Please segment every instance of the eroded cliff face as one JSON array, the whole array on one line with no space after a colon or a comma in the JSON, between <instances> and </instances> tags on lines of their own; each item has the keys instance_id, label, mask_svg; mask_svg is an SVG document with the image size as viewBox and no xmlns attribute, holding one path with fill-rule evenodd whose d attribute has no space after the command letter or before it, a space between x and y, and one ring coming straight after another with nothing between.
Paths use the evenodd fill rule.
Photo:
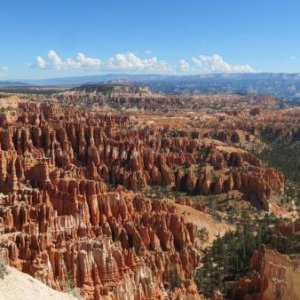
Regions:
<instances>
[{"instance_id":1,"label":"eroded cliff face","mask_svg":"<svg viewBox=\"0 0 300 300\"><path fill-rule=\"evenodd\" d=\"M55 94L56 101L72 106L78 106L79 103L89 108L97 108L109 110L140 110L152 112L160 112L198 110L210 108L215 109L217 105L219 111L224 107L228 107L233 108L232 113L236 113L241 109L246 107L257 108L265 108L277 106L278 102L273 96L269 95L245 96L230 94L198 94L194 93L190 95L170 94L164 94L155 92L146 87L139 87L131 85L106 84L92 85L87 84L80 87L65 91ZM261 111L253 110L252 115L258 114Z\"/></svg>"},{"instance_id":2,"label":"eroded cliff face","mask_svg":"<svg viewBox=\"0 0 300 300\"><path fill-rule=\"evenodd\" d=\"M22 105L23 111L19 118L19 124L9 126L1 129L0 136L2 151L0 182L4 191L12 191L17 189L17 179L25 179L35 186L41 188L44 181L50 180L49 175L51 168L59 167L70 172L83 172L85 177L92 180L102 179L113 184L120 184L129 189L137 190L148 185L160 185L173 186L180 190L195 194L223 193L233 190L239 190L260 203L268 210L271 193L281 193L284 188L284 177L279 171L262 168L260 162L252 155L238 148L229 147L224 144L186 138L163 138L159 133L148 129L130 130L132 125L127 117L110 116L90 114L84 111L68 110L64 111L53 106L42 105L40 110L32 104Z\"/></svg>"},{"instance_id":3,"label":"eroded cliff face","mask_svg":"<svg viewBox=\"0 0 300 300\"><path fill-rule=\"evenodd\" d=\"M259 160L247 152L214 140L164 136L159 132L146 127L138 127L128 116L99 114L77 109L64 109L56 105L29 103L19 103L16 121L12 123L2 120L0 132L0 189L2 193L0 197L0 243L6 257L12 266L42 280L52 287L62 290L69 281L79 288L86 299L149 299L178 298L182 295L199 298L193 279L193 271L199 264L197 224L177 213L179 208L169 201L151 200L137 193L139 189L152 185L167 186L193 194L219 194L237 190L246 195L252 203L257 203L266 210L272 210L271 194L282 193L284 186L284 177L279 171L263 168ZM176 204L190 207L204 213L206 207L202 204L194 205L188 200L182 200Z\"/></svg>"},{"instance_id":4,"label":"eroded cliff face","mask_svg":"<svg viewBox=\"0 0 300 300\"><path fill-rule=\"evenodd\" d=\"M250 263L250 267L252 271L252 275L240 278L235 285L232 295L231 294L232 299L262 300L287 299L295 300L300 299L300 295L297 282L300 274L299 267L299 258L295 258L292 260L287 256L272 250L267 250L263 245L260 250L253 253Z\"/></svg>"},{"instance_id":5,"label":"eroded cliff face","mask_svg":"<svg viewBox=\"0 0 300 300\"><path fill-rule=\"evenodd\" d=\"M0 177L1 199L0 212L1 234L0 243L5 256L12 266L42 280L50 286L60 290L70 281L81 290L86 299L99 299L105 296L115 299L162 299L167 291L172 295L183 293L197 298L197 291L192 279L194 270L199 262L199 256L194 246L196 237L196 229L194 225L177 216L171 204L147 199L140 195L129 192L121 188L108 189L104 180L109 181L112 177L112 164L119 165L127 163L129 173L140 172L138 148L139 139L134 145L119 128L126 125L127 119L123 117L100 116L91 120L97 127L84 125L79 118L84 118L87 123L89 117L71 111L64 121L55 118L55 114L60 113L52 107L44 106L40 108L32 104L20 107L25 112L19 116L18 123L1 129L0 138L1 145L0 158L1 171ZM175 274L181 281L177 286L171 286ZM131 188L140 177L131 174ZM124 134L124 141L118 141L120 134Z\"/></svg>"},{"instance_id":6,"label":"eroded cliff face","mask_svg":"<svg viewBox=\"0 0 300 300\"><path fill-rule=\"evenodd\" d=\"M107 192L92 181L87 181L61 180L50 185L42 193L33 190L1 198L1 211L2 221L5 227L1 241L1 246L7 249L6 253L11 265L42 280L52 287L63 290L67 280L72 280L76 286L82 289L86 299L100 299L101 295L113 295L113 299L158 299L163 297L163 284L168 285L171 277L175 271L188 287L192 295L197 293L191 281L191 271L197 266L199 258L193 246L195 239L195 229L193 225L185 222L174 214L170 205L157 202L152 203L140 196L134 196L123 191ZM60 185L65 185L58 192L53 193Z\"/></svg>"}]
</instances>

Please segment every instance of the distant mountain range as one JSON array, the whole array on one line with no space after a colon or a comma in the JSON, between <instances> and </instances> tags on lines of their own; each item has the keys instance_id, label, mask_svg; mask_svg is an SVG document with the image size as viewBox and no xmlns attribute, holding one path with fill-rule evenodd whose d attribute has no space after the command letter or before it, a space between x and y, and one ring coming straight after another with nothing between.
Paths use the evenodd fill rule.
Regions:
<instances>
[{"instance_id":1,"label":"distant mountain range","mask_svg":"<svg viewBox=\"0 0 300 300\"><path fill-rule=\"evenodd\" d=\"M10 87L17 86L21 87L36 86L77 86L85 84L112 83L129 83L137 85L146 85L157 91L172 93L229 93L252 94L270 94L283 99L300 101L300 74L270 73L253 73L249 74L221 74L189 75L185 76L146 74L148 75L120 74L111 74L87 76L68 77L34 80L23 80L4 82L0 82L0 87Z\"/></svg>"},{"instance_id":2,"label":"distant mountain range","mask_svg":"<svg viewBox=\"0 0 300 300\"><path fill-rule=\"evenodd\" d=\"M19 87L24 86L30 86L30 84L28 83L23 82L11 81L0 81L0 87L12 87L21 86Z\"/></svg>"}]
</instances>

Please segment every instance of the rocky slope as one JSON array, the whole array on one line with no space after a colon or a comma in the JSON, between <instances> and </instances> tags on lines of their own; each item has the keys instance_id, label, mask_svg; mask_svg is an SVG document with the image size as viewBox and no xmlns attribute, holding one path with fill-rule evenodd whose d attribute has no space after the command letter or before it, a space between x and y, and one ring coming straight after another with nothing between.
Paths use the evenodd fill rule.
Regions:
<instances>
[{"instance_id":1,"label":"rocky slope","mask_svg":"<svg viewBox=\"0 0 300 300\"><path fill-rule=\"evenodd\" d=\"M123 105L127 109L137 106L141 110L156 112L160 107L169 111L171 107L184 111L206 108L207 97L196 96L189 102L185 97L154 95L148 90L133 91L121 89L95 91L85 90L65 92L54 96L54 103L47 103L36 97L37 102L21 102L1 115L0 126L0 245L3 256L12 266L39 279L57 290L65 290L69 282L80 290L84 299L181 299L182 295L188 299L200 299L194 281L194 271L200 264L201 250L217 236L229 230L234 230L234 226L215 220L207 213L205 203L191 199L194 195L207 196L222 196L237 192L254 205L268 212L274 211L274 199L284 192L285 182L283 174L275 169L263 167L260 160L239 145L257 138L255 128L251 128L252 121L242 122L244 117L258 118L261 109L277 102L271 97L257 97L225 96L228 108L208 117L207 111L191 125L191 119L182 123L188 128L183 135L175 133L172 118L168 128L159 124L149 125L141 116L119 113L107 113L81 109L77 106L90 107L108 105L117 110ZM147 188L154 189L159 188L185 193L186 197L174 199L146 197L143 191ZM209 109L217 108L224 98L219 95L212 97ZM208 232L208 240L201 239L199 232L204 229ZM230 127L229 119L240 125L235 128ZM258 106L257 110L249 110L248 103ZM235 113L228 109L237 104ZM196 128L198 136L192 136Z\"/></svg>"},{"instance_id":2,"label":"rocky slope","mask_svg":"<svg viewBox=\"0 0 300 300\"><path fill-rule=\"evenodd\" d=\"M180 277L178 292L198 297L192 278L192 270L199 264L199 255L195 249L196 233L196 226L175 214L173 206L166 202L151 201L140 195L129 192L121 188L108 189L104 180L109 180L112 161L122 162L123 158L132 172L139 167L133 142L127 139L124 132L124 141L118 141L114 134L129 121L123 117L95 116L82 112L61 110L51 106L20 105L21 112L16 124L2 126L0 135L1 149L0 159L1 169L0 181L1 191L1 236L0 243L7 261L16 268L37 277L50 286L60 290L65 288L66 282L71 281L79 288L86 299L99 299L104 296L122 299L154 299L162 298L165 292L176 293L177 285L172 287L172 275ZM83 119L98 127L84 125ZM111 141L112 151L109 150L110 142L105 145L104 140ZM65 114L65 120L60 120L60 114Z\"/></svg>"},{"instance_id":3,"label":"rocky slope","mask_svg":"<svg viewBox=\"0 0 300 300\"><path fill-rule=\"evenodd\" d=\"M28 275L16 270L15 268L8 267L7 273L4 278L0 279L0 300L30 300L34 299L55 300L74 300L78 299L70 293L64 293L56 291L50 288L46 285Z\"/></svg>"},{"instance_id":4,"label":"rocky slope","mask_svg":"<svg viewBox=\"0 0 300 300\"><path fill-rule=\"evenodd\" d=\"M244 277L238 280L232 293L231 298L234 299L256 300L287 299L295 300L300 299L300 295L297 282L299 281L300 272L299 263L299 258L292 261L288 256L279 253L275 251L269 250L262 246L260 250L254 252L250 262L250 267L253 272L253 275Z\"/></svg>"}]
</instances>

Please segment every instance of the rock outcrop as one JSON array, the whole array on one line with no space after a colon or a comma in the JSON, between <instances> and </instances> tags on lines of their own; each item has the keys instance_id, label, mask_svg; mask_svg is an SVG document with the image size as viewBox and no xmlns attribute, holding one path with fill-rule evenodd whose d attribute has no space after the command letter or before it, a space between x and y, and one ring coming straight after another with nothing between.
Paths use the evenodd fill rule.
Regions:
<instances>
[{"instance_id":1,"label":"rock outcrop","mask_svg":"<svg viewBox=\"0 0 300 300\"><path fill-rule=\"evenodd\" d=\"M268 211L272 205L272 194L284 192L284 178L281 172L262 167L261 162L249 152L210 138L213 134L208 130L198 138L193 138L189 135L177 135L165 128L154 130L148 126L140 126L135 119L123 114L104 114L71 107L81 96L76 93L68 95L57 95L57 101L67 100L68 110L56 104L21 102L15 110L15 119L12 123L8 118L0 118L0 246L10 265L39 279L55 289L64 290L68 282L79 288L85 299L154 299L163 299L166 295L172 299L180 299L181 293L198 299L193 279L193 271L199 264L199 254L196 247L198 240L195 224L177 214L171 202L154 198L150 199L137 192L146 187L155 186L172 189L194 195L224 194L236 189ZM163 97L158 96L148 104L146 100L150 92L141 90L145 98L137 104L150 110L156 110ZM251 138L231 130L222 134L226 142L229 137L233 145ZM175 200L181 205L190 206L205 214L204 202L193 203L187 197ZM132 105L136 99L110 94L110 100L126 106ZM168 106L175 104L180 108L186 105L182 97L170 96L166 102ZM86 103L94 102L94 97L104 105L107 97L89 94L83 98ZM174 288L171 281L174 275L181 279Z\"/></svg>"},{"instance_id":2,"label":"rock outcrop","mask_svg":"<svg viewBox=\"0 0 300 300\"><path fill-rule=\"evenodd\" d=\"M252 275L240 278L236 283L231 295L232 299L262 300L285 299L300 299L300 296L295 284L299 275L298 267L298 263L294 262L287 256L279 253L275 251L269 250L262 246L260 250L253 253L250 262L250 267L252 271Z\"/></svg>"}]
</instances>

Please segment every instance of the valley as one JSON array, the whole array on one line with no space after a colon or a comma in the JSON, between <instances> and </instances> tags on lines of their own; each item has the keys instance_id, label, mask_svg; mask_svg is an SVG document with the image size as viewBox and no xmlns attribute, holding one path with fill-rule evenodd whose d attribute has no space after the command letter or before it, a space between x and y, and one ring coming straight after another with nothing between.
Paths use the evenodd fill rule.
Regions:
<instances>
[{"instance_id":1,"label":"valley","mask_svg":"<svg viewBox=\"0 0 300 300\"><path fill-rule=\"evenodd\" d=\"M182 94L157 92L146 86L113 83L87 85L41 92L24 91L15 93L10 90L0 94L0 257L6 264L32 276L58 291L67 291L70 285L75 288L83 299L260 299L300 299L300 294L293 282L298 281L300 245L299 234L300 188L299 183L300 131L300 107L283 105L281 100L269 95L211 94L188 93Z\"/></svg>"}]
</instances>

